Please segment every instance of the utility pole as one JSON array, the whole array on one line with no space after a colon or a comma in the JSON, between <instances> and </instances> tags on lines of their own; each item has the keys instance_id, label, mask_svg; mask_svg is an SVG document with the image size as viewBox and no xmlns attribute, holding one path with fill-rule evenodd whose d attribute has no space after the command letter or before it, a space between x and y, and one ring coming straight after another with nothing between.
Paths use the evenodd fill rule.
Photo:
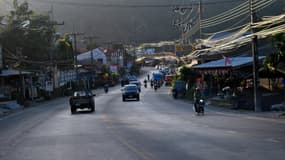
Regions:
<instances>
[{"instance_id":1,"label":"utility pole","mask_svg":"<svg viewBox=\"0 0 285 160\"><path fill-rule=\"evenodd\" d=\"M201 40L203 38L202 31L202 23L203 11L202 0L200 0L199 3L199 10L198 8L199 12L199 34Z\"/></svg>"},{"instance_id":2,"label":"utility pole","mask_svg":"<svg viewBox=\"0 0 285 160\"><path fill-rule=\"evenodd\" d=\"M201 39L203 38L202 27L202 23L203 13L203 9L202 0L199 0L199 36L200 40L203 40ZM205 56L201 54L201 63L204 63L205 61ZM201 41L200 41L201 47L200 49L203 49L202 41ZM203 77L204 79L204 74Z\"/></svg>"},{"instance_id":3,"label":"utility pole","mask_svg":"<svg viewBox=\"0 0 285 160\"><path fill-rule=\"evenodd\" d=\"M96 73L94 63L94 56L93 49L95 48L92 43L93 42L93 38L94 39L100 38L96 36L87 36L83 38L86 39L87 39L89 44L90 48L87 49L90 49L91 54L90 57L90 62L92 76L93 74L95 75ZM91 81L92 83L91 85L92 87L95 86L95 78ZM89 85L88 89L90 86L90 82L88 79L88 87Z\"/></svg>"},{"instance_id":4,"label":"utility pole","mask_svg":"<svg viewBox=\"0 0 285 160\"><path fill-rule=\"evenodd\" d=\"M252 50L253 64L253 74L254 92L254 106L255 112L257 112L261 111L261 102L259 90L259 68L258 47L257 40L258 40L256 35L254 35L255 31L255 30L253 27L253 25L256 21L256 14L254 9L253 8L255 1L256 0L249 0L250 17L251 21L251 31L253 35L252 40L251 46Z\"/></svg>"},{"instance_id":5,"label":"utility pole","mask_svg":"<svg viewBox=\"0 0 285 160\"><path fill-rule=\"evenodd\" d=\"M94 67L94 62L93 49L94 49L92 45L91 45L89 49L90 49L91 53L91 58L90 56L91 60L91 66ZM88 40L89 44L92 44L93 40L93 39L97 39L99 37L95 36L88 36L83 38Z\"/></svg>"},{"instance_id":6,"label":"utility pole","mask_svg":"<svg viewBox=\"0 0 285 160\"><path fill-rule=\"evenodd\" d=\"M57 69L57 64L54 64L54 54L53 56L54 48L55 39L53 36L52 40L49 53L50 55L50 62L52 74L52 78L51 76L52 79L53 91L55 91L55 71L57 70L56 67ZM54 7L52 3L51 7L50 11L49 11L51 19L51 26L59 26L64 25L64 22L59 23L55 21L54 20ZM51 94L50 91L49 94Z\"/></svg>"},{"instance_id":7,"label":"utility pole","mask_svg":"<svg viewBox=\"0 0 285 160\"><path fill-rule=\"evenodd\" d=\"M79 84L79 77L78 68L77 53L77 36L82 35L84 35L84 33L78 33L74 32L69 34L70 35L72 35L74 40L74 50L73 54L74 62L74 68L76 75L76 80L78 86Z\"/></svg>"}]
</instances>

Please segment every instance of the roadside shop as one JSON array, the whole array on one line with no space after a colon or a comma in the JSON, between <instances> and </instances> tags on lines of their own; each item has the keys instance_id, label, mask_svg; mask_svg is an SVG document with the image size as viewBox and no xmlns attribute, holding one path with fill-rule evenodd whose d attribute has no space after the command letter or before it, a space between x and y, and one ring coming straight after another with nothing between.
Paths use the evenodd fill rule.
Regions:
<instances>
[{"instance_id":1,"label":"roadside shop","mask_svg":"<svg viewBox=\"0 0 285 160\"><path fill-rule=\"evenodd\" d=\"M192 68L202 75L204 81L208 84L209 92L209 97L212 97L213 101L227 102L230 107L237 108L252 109L253 105L252 97L253 95L252 67L252 63L253 57L233 57L229 58L224 56L224 58L218 60L212 61L194 66ZM260 56L258 61L262 62L264 60L265 56Z\"/></svg>"}]
</instances>

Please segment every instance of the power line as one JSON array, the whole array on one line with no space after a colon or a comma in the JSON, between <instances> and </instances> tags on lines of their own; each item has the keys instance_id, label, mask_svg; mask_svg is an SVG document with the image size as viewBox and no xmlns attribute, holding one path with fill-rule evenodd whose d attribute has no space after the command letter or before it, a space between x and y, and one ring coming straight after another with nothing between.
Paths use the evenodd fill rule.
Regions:
<instances>
[{"instance_id":1,"label":"power line","mask_svg":"<svg viewBox=\"0 0 285 160\"><path fill-rule=\"evenodd\" d=\"M223 13L219 15L212 18L207 19L202 22L202 28L206 28L218 25L226 22L237 18L241 16L249 13L249 10L247 6L245 4L242 8L238 8L236 7L228 11L231 11L226 13L230 13L226 15ZM260 1L255 5L253 9L256 10L260 10L265 8L269 6L273 3L277 1L278 0L263 0L261 1ZM239 5L238 7L240 7Z\"/></svg>"},{"instance_id":2,"label":"power line","mask_svg":"<svg viewBox=\"0 0 285 160\"><path fill-rule=\"evenodd\" d=\"M247 11L249 10L248 5L248 1L247 1L243 3L242 3L235 7L222 13L206 19L202 20L203 23L207 23L214 22L222 18L224 18L230 15L235 14L237 14L235 13L242 10L243 11ZM258 1L258 2L254 4L253 9L263 8L263 7L276 1L277 0L262 0Z\"/></svg>"},{"instance_id":3,"label":"power line","mask_svg":"<svg viewBox=\"0 0 285 160\"><path fill-rule=\"evenodd\" d=\"M78 6L84 7L88 7L113 8L169 8L175 6L180 6L180 4L166 4L162 5L158 4L147 4L143 5L127 4L117 4L99 3L85 3L75 2L57 1L44 1L38 2L37 0L37 3L48 3L48 4L52 3L60 5ZM245 1L243 0L218 0L220 1L210 2L204 2L204 5L213 5L220 4L235 3L241 1ZM198 5L200 4L196 1L194 1L193 5L199 6ZM185 4L182 6L191 6L192 4Z\"/></svg>"},{"instance_id":4,"label":"power line","mask_svg":"<svg viewBox=\"0 0 285 160\"><path fill-rule=\"evenodd\" d=\"M229 10L222 13L206 19L202 20L202 23L207 23L215 21L221 18L225 18L224 17L232 14L242 9L247 8L249 7L246 6L247 2L245 2Z\"/></svg>"}]
</instances>

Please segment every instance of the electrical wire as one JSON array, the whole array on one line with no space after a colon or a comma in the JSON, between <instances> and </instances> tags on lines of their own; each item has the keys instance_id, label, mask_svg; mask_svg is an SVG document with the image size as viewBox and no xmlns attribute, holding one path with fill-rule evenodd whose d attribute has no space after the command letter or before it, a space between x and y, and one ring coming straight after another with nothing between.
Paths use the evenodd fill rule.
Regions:
<instances>
[{"instance_id":1,"label":"electrical wire","mask_svg":"<svg viewBox=\"0 0 285 160\"><path fill-rule=\"evenodd\" d=\"M199 23L197 23L190 29L192 30L187 31L189 32L184 33L184 35L187 39L188 38L192 36L200 30L200 26Z\"/></svg>"},{"instance_id":2,"label":"electrical wire","mask_svg":"<svg viewBox=\"0 0 285 160\"><path fill-rule=\"evenodd\" d=\"M227 51L249 43L252 39L253 36L258 36L259 39L267 38L269 36L280 33L284 33L285 31L285 20L284 18L285 14L273 18L275 21L271 20L269 19L267 23L265 22L261 23L265 25L265 26L269 23L273 23L276 21L284 22L276 26L270 28L264 29L255 33L246 35L236 38L233 39L226 42L225 41L222 43L220 42L214 45L210 48L205 49L197 51L194 52L186 56L191 57L197 57L201 55L206 55L210 52L218 52L220 53L227 52ZM250 29L250 25L246 26L248 27L243 28L243 30ZM282 18L283 16L283 20L279 20ZM260 25L259 27L265 27Z\"/></svg>"},{"instance_id":3,"label":"electrical wire","mask_svg":"<svg viewBox=\"0 0 285 160\"><path fill-rule=\"evenodd\" d=\"M184 19L179 22L174 24L175 25L179 26L180 25L184 24L185 23L189 20L189 18L193 17L191 16L193 12L193 9L190 10L190 11Z\"/></svg>"},{"instance_id":4,"label":"electrical wire","mask_svg":"<svg viewBox=\"0 0 285 160\"><path fill-rule=\"evenodd\" d=\"M216 21L222 18L227 17L230 15L234 14L238 11L242 10L243 11L247 11L249 10L248 5L249 1L245 2L229 10L215 16L202 20L203 23L208 23ZM256 5L254 5L253 9L257 9L259 5L263 4L264 2L268 2L266 3L273 1L273 0L263 0L259 1Z\"/></svg>"},{"instance_id":5,"label":"electrical wire","mask_svg":"<svg viewBox=\"0 0 285 160\"><path fill-rule=\"evenodd\" d=\"M243 8L239 10L235 10L236 12L230 15L226 15L226 17L224 16L218 17L207 22L202 22L202 28L206 28L215 26L226 22L232 20L241 16L249 13L249 9ZM262 0L255 5L254 9L256 10L256 9L260 10L265 8L269 6L273 3L277 1L275 0L266 1L268 0Z\"/></svg>"},{"instance_id":6,"label":"electrical wire","mask_svg":"<svg viewBox=\"0 0 285 160\"><path fill-rule=\"evenodd\" d=\"M249 19L249 16L248 15L246 16L242 19L236 23L232 25L229 27L227 28L229 29L225 29L221 31L217 32L207 33L203 32L203 35L209 36L220 33L227 32L239 29L244 27L249 24L244 24L239 26L235 26L243 22L244 21Z\"/></svg>"},{"instance_id":7,"label":"electrical wire","mask_svg":"<svg viewBox=\"0 0 285 160\"><path fill-rule=\"evenodd\" d=\"M215 21L218 19L222 18L236 12L237 11L244 8L245 6L246 8L246 3L247 3L249 2L245 2L229 10L215 16L205 19L202 20L202 23L205 23Z\"/></svg>"},{"instance_id":8,"label":"electrical wire","mask_svg":"<svg viewBox=\"0 0 285 160\"><path fill-rule=\"evenodd\" d=\"M179 4L165 4L161 5L157 4L147 4L143 5L127 4L117 4L99 3L88 3L72 2L60 1L56 0L58 1L37 1L37 3L51 3L61 5L66 5L78 7L91 7L110 8L170 8L174 6L179 6ZM218 1L210 2L208 1L203 3L203 5L213 5L220 4L235 3L238 1L245 1L243 0L220 0ZM199 2L196 1L193 5L199 5ZM187 5L186 3L185 6L191 6L192 4Z\"/></svg>"},{"instance_id":9,"label":"electrical wire","mask_svg":"<svg viewBox=\"0 0 285 160\"><path fill-rule=\"evenodd\" d=\"M242 10L238 12L234 15L229 15L229 16L222 19L218 21L206 24L203 24L202 22L201 27L203 28L207 28L215 26L226 22L237 18L242 16L246 14L249 14L249 11L244 11Z\"/></svg>"}]
</instances>

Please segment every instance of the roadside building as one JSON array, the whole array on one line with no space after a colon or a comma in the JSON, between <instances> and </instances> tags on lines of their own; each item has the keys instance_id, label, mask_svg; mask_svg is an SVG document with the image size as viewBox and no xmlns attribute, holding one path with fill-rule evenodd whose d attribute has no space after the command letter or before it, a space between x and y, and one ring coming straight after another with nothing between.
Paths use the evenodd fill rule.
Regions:
<instances>
[{"instance_id":1,"label":"roadside building","mask_svg":"<svg viewBox=\"0 0 285 160\"><path fill-rule=\"evenodd\" d=\"M239 56L237 57L225 57L221 59L208 62L194 66L193 69L200 73L209 87L209 91L210 97L214 97L211 102L219 102L224 101L229 102L229 105L234 108L253 109L254 105L253 100L253 76L252 65L253 57L248 57ZM260 67L259 71L260 89L259 89L261 97L262 105L262 110L269 110L272 104L280 103L284 100L282 95L283 93L277 90L269 89L272 83L272 77L264 70ZM276 78L280 80L280 85L281 83L282 74L275 74L273 78L274 79ZM265 58L265 56L259 56L259 64L261 64Z\"/></svg>"},{"instance_id":2,"label":"roadside building","mask_svg":"<svg viewBox=\"0 0 285 160\"><path fill-rule=\"evenodd\" d=\"M0 75L0 100L3 101L7 101L16 100L21 101L29 99L33 99L38 97L38 91L34 84L33 83L33 73L25 71L16 70L10 69L3 69L1 74Z\"/></svg>"},{"instance_id":3,"label":"roadside building","mask_svg":"<svg viewBox=\"0 0 285 160\"><path fill-rule=\"evenodd\" d=\"M95 49L94 49L78 55L77 58L78 64L83 65L92 65L96 63L97 64L102 64L106 65L107 63L107 58L105 54L101 49L97 48Z\"/></svg>"}]
</instances>

